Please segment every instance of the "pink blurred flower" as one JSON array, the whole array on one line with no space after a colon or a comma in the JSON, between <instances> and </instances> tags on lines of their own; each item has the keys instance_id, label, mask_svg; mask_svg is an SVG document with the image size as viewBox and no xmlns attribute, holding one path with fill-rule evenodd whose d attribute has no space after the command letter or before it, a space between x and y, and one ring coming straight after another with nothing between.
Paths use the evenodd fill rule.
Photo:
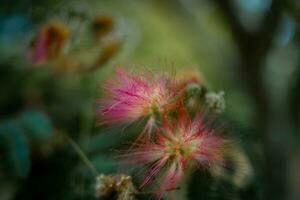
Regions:
<instances>
[{"instance_id":1,"label":"pink blurred flower","mask_svg":"<svg viewBox=\"0 0 300 200\"><path fill-rule=\"evenodd\" d=\"M145 129L150 133L152 129L156 124L155 115L165 113L173 104L177 97L176 92L169 87L171 83L170 77L162 75L154 76L154 73L146 73L137 75L128 73L119 68L116 72L117 81L107 83L104 88L106 93L104 100L100 100L101 107L99 111L101 115L101 119L100 123L106 124L121 123L131 123L140 119L149 118Z\"/></svg>"},{"instance_id":2,"label":"pink blurred flower","mask_svg":"<svg viewBox=\"0 0 300 200\"><path fill-rule=\"evenodd\" d=\"M44 26L40 29L34 41L34 43L31 50L29 54L29 58L33 63L38 64L43 63L46 61L57 58L61 52L64 45L66 41L69 37L70 36L70 32L66 25L61 22L57 21L44 25Z\"/></svg>"},{"instance_id":3,"label":"pink blurred flower","mask_svg":"<svg viewBox=\"0 0 300 200\"><path fill-rule=\"evenodd\" d=\"M163 179L158 192L158 199L161 199L164 193L169 190L175 189L180 181L184 173L184 169L188 166L194 165L198 167L204 167L208 168L213 165L217 165L222 166L224 162L223 159L225 144L228 142L222 137L215 135L215 131L206 127L198 113L192 122L183 108L179 108L177 123L169 124L168 120L164 119L163 122L163 128L157 130L156 136L155 140L145 142L136 144L134 148L124 155L124 158L133 164L142 165L148 165L150 166L146 173L143 181L140 187L143 187L151 181L155 175L163 173Z\"/></svg>"}]
</instances>

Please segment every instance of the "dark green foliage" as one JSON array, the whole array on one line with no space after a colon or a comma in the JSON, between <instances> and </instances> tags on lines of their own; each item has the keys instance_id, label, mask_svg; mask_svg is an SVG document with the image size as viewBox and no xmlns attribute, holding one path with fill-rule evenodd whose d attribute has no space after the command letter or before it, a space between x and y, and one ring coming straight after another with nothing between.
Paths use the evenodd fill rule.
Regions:
<instances>
[{"instance_id":1,"label":"dark green foliage","mask_svg":"<svg viewBox=\"0 0 300 200\"><path fill-rule=\"evenodd\" d=\"M22 69L18 69L12 64L8 64L8 62L3 62L5 63L0 63L0 92L1 90L0 97L0 117L8 116L17 111L22 107L23 101L22 103L23 98L22 93L22 87L27 74L25 71L21 72L20 74L20 70Z\"/></svg>"},{"instance_id":2,"label":"dark green foliage","mask_svg":"<svg viewBox=\"0 0 300 200\"><path fill-rule=\"evenodd\" d=\"M74 198L74 193L77 189L72 186L72 182L69 181L72 176L73 170L69 170L78 163L77 161L69 151L58 150L47 158L37 157L33 158L33 164L31 168L31 171L24 183L23 187L19 189L15 197L16 200L19 199L29 200L34 199L42 199L46 200L55 199L60 199L61 196L63 196L65 200L69 200Z\"/></svg>"},{"instance_id":3,"label":"dark green foliage","mask_svg":"<svg viewBox=\"0 0 300 200\"><path fill-rule=\"evenodd\" d=\"M231 187L225 183L223 183L219 180L215 180L210 174L206 173L196 172L192 177L191 182L189 185L188 193L189 197L190 200L211 200L218 199L227 200L232 199L233 192ZM227 194L223 193L226 192Z\"/></svg>"}]
</instances>

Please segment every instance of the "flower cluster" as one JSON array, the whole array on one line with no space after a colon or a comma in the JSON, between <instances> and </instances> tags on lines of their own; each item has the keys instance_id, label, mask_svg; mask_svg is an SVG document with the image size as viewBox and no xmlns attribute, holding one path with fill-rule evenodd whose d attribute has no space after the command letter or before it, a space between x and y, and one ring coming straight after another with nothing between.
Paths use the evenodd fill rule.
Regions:
<instances>
[{"instance_id":1,"label":"flower cluster","mask_svg":"<svg viewBox=\"0 0 300 200\"><path fill-rule=\"evenodd\" d=\"M120 68L117 72L118 82L108 82L105 87L107 98L101 101L100 113L102 122L106 124L123 123L132 123L144 118L148 119L145 129L149 137L141 137L122 157L126 160L135 165L140 165L149 167L145 174L144 179L139 188L141 188L153 181L155 177L161 177L159 190L157 192L159 200L163 196L166 191L171 190L178 187L186 169L190 167L208 168L214 165L224 166L224 152L227 140L217 134L215 129L208 127L203 120L203 114L196 110L193 119L186 106L186 103L191 95L187 95L189 84L198 84L200 88L204 86L193 76L189 82L188 77L179 80L166 75L161 75L155 76L151 73L138 75L127 73Z\"/></svg>"}]
</instances>

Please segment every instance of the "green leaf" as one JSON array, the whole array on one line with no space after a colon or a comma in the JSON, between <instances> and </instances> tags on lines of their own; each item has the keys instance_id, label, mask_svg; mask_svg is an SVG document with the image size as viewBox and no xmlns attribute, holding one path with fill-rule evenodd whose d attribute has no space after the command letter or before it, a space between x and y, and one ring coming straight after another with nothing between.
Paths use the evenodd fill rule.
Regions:
<instances>
[{"instance_id":1,"label":"green leaf","mask_svg":"<svg viewBox=\"0 0 300 200\"><path fill-rule=\"evenodd\" d=\"M53 130L53 128L47 116L44 114L38 111L34 110L28 110L22 114L20 121L22 126L23 126L26 134L27 135L34 140L40 141L44 141L48 139L52 136Z\"/></svg>"},{"instance_id":2,"label":"green leaf","mask_svg":"<svg viewBox=\"0 0 300 200\"><path fill-rule=\"evenodd\" d=\"M30 158L29 147L26 138L20 125L16 121L11 120L0 123L0 150L1 158L2 162L0 164L2 164L7 174L13 177L25 177L28 175L30 168Z\"/></svg>"}]
</instances>

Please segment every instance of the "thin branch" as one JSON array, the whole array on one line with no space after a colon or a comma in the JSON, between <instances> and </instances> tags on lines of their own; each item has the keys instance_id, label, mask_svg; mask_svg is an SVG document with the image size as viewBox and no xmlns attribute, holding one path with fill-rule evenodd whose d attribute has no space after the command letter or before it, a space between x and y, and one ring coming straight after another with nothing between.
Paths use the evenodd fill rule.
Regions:
<instances>
[{"instance_id":1,"label":"thin branch","mask_svg":"<svg viewBox=\"0 0 300 200\"><path fill-rule=\"evenodd\" d=\"M87 157L83 151L81 149L77 143L71 138L67 135L65 135L66 138L76 152L82 160L87 166L94 175L97 176L99 175L99 173L95 167Z\"/></svg>"}]
</instances>

